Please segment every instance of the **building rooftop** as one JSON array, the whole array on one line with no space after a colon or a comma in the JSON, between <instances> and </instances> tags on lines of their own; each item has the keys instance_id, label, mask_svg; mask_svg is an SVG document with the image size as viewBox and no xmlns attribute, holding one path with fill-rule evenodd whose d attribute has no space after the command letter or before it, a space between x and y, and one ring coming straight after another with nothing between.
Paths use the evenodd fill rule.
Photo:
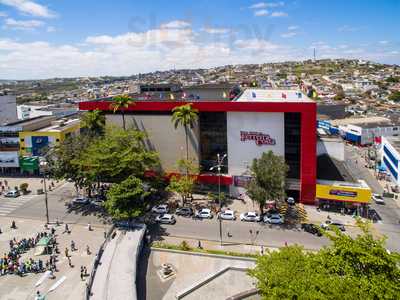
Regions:
<instances>
[{"instance_id":1,"label":"building rooftop","mask_svg":"<svg viewBox=\"0 0 400 300\"><path fill-rule=\"evenodd\" d=\"M68 120L60 120L54 121L52 125L40 129L39 132L59 132L76 125L79 124L80 120L78 119L70 119Z\"/></svg>"},{"instance_id":2,"label":"building rooftop","mask_svg":"<svg viewBox=\"0 0 400 300\"><path fill-rule=\"evenodd\" d=\"M382 122L376 121L378 122L369 122L356 124L356 126L358 126L364 129L367 129L381 127L390 127L395 126L397 125L390 121L380 121Z\"/></svg>"},{"instance_id":3,"label":"building rooftop","mask_svg":"<svg viewBox=\"0 0 400 300\"><path fill-rule=\"evenodd\" d=\"M376 116L371 117L353 118L338 119L332 120L331 121L331 125L334 126L341 126L350 125L348 124L356 125L366 123L386 122L390 122L390 120L388 118Z\"/></svg>"},{"instance_id":4,"label":"building rooftop","mask_svg":"<svg viewBox=\"0 0 400 300\"><path fill-rule=\"evenodd\" d=\"M307 102L315 102L309 98L305 95L299 90L291 90L269 89L247 89L234 101L243 102L298 102L302 103Z\"/></svg>"},{"instance_id":5,"label":"building rooftop","mask_svg":"<svg viewBox=\"0 0 400 300\"><path fill-rule=\"evenodd\" d=\"M29 119L21 120L14 122L4 124L3 127L13 127L28 126L34 124L38 122L45 121L49 121L49 122L56 119L56 117L52 116L39 116L37 117L31 118Z\"/></svg>"}]
</instances>

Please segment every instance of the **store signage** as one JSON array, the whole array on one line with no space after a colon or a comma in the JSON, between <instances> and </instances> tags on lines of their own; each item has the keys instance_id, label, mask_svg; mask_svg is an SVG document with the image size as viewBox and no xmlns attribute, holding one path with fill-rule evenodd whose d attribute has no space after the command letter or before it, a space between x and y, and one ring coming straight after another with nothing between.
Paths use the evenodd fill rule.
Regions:
<instances>
[{"instance_id":1,"label":"store signage","mask_svg":"<svg viewBox=\"0 0 400 300\"><path fill-rule=\"evenodd\" d=\"M262 133L262 132L242 131L240 131L240 140L243 142L250 140L254 140L256 144L256 145L260 146L265 145L274 145L276 144L276 140L270 137L270 135Z\"/></svg>"},{"instance_id":2,"label":"store signage","mask_svg":"<svg viewBox=\"0 0 400 300\"><path fill-rule=\"evenodd\" d=\"M234 181L234 185L238 187L247 187L251 180L253 178L249 176L233 176Z\"/></svg>"},{"instance_id":3,"label":"store signage","mask_svg":"<svg viewBox=\"0 0 400 300\"><path fill-rule=\"evenodd\" d=\"M336 190L330 190L329 194L332 195L336 196L351 197L357 197L357 192L353 191Z\"/></svg>"}]
</instances>

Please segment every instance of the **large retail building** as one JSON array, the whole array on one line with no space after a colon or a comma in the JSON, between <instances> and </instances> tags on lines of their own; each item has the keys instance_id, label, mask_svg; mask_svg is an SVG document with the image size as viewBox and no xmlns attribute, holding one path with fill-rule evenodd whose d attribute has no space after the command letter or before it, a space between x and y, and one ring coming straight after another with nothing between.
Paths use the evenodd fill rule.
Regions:
<instances>
[{"instance_id":1,"label":"large retail building","mask_svg":"<svg viewBox=\"0 0 400 300\"><path fill-rule=\"evenodd\" d=\"M218 153L222 155L227 153L226 166L221 182L232 194L238 194L249 177L249 168L254 158L260 157L262 153L271 150L276 154L283 156L290 169L286 187L288 194L292 195L301 202L313 204L315 200L316 184L316 103L308 98L299 91L291 90L276 90L246 89L237 97L232 100L226 99L188 99L182 98L171 100L159 100L151 99L138 101L125 110L125 116L127 127L136 128L147 133L148 137L148 147L159 152L163 169L167 172L176 172L176 161L186 156L184 128L175 128L171 120L171 110L175 107L188 103L193 103L193 107L199 110L199 117L194 127L189 131L189 150L190 156L199 166L202 171L199 181L205 184L216 184L218 180L215 174L210 173L210 167L214 165ZM122 115L118 112L114 114L110 100L105 99L95 101L81 102L78 107L85 111L99 109L105 112L107 123L122 126Z\"/></svg>"}]
</instances>

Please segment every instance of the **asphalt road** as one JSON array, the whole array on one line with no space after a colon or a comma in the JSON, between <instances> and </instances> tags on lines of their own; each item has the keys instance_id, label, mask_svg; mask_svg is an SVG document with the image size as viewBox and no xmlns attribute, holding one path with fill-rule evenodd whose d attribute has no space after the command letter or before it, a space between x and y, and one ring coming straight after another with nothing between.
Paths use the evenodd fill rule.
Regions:
<instances>
[{"instance_id":1,"label":"asphalt road","mask_svg":"<svg viewBox=\"0 0 400 300\"><path fill-rule=\"evenodd\" d=\"M234 243L262 245L272 247L280 247L285 246L285 242L289 245L297 244L302 245L307 249L316 250L329 243L325 237L318 237L300 230L278 225L269 225L262 222L257 223L253 222L229 221L222 221L222 237L223 243ZM174 225L164 225L155 224L150 227L155 238L163 235L186 238L196 238L200 240L205 240L220 241L220 237L219 222L216 218L203 220L181 217L177 216L177 223Z\"/></svg>"},{"instance_id":2,"label":"asphalt road","mask_svg":"<svg viewBox=\"0 0 400 300\"><path fill-rule=\"evenodd\" d=\"M400 252L400 208L392 198L385 198L385 205L379 205L371 202L371 208L375 209L381 218L382 220L374 225L381 233L388 237L386 243L388 249ZM365 166L365 161L361 156L364 151L356 147L345 145L345 152L346 161L345 162L351 174L358 179L364 179L374 192L374 193L383 194L383 189L376 179ZM358 163L355 163L357 159Z\"/></svg>"},{"instance_id":3,"label":"asphalt road","mask_svg":"<svg viewBox=\"0 0 400 300\"><path fill-rule=\"evenodd\" d=\"M104 217L101 210L91 206L76 206L69 208L67 204L75 197L75 191L72 183L66 183L55 190L48 193L48 198L49 218L50 222L55 222L57 219L61 222L84 224L90 223L94 225L97 224L105 224ZM7 215L11 217L32 219L36 219L46 221L45 199L45 195L30 195L31 199L21 205L12 212ZM15 201L21 200L23 196L15 199Z\"/></svg>"}]
</instances>

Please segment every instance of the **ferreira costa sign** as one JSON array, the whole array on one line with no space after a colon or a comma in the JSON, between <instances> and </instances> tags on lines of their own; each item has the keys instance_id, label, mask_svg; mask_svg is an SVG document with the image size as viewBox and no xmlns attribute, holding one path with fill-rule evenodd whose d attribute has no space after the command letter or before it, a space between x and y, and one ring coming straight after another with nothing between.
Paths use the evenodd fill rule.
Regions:
<instances>
[{"instance_id":1,"label":"ferreira costa sign","mask_svg":"<svg viewBox=\"0 0 400 300\"><path fill-rule=\"evenodd\" d=\"M265 145L274 145L276 144L276 140L270 137L270 135L262 133L263 132L241 131L240 132L240 140L243 142L250 140L254 140L256 144L256 145L260 146Z\"/></svg>"}]
</instances>

